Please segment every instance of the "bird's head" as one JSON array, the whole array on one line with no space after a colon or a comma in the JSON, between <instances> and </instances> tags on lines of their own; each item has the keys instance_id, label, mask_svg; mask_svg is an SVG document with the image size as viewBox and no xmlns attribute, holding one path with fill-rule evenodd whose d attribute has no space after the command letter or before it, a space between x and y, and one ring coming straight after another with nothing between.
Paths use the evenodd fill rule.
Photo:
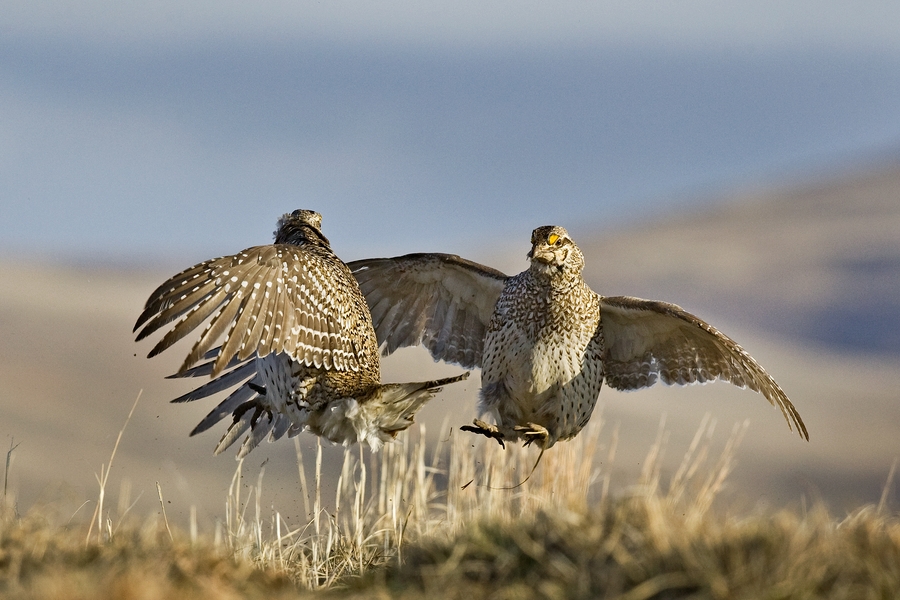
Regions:
<instances>
[{"instance_id":1,"label":"bird's head","mask_svg":"<svg viewBox=\"0 0 900 600\"><path fill-rule=\"evenodd\" d=\"M551 274L556 273L580 273L584 265L583 255L564 228L559 226L543 226L537 228L533 231L531 239L532 247L528 255L533 269Z\"/></svg>"},{"instance_id":2,"label":"bird's head","mask_svg":"<svg viewBox=\"0 0 900 600\"><path fill-rule=\"evenodd\" d=\"M299 244L304 242L327 246L330 246L330 241L321 233L322 215L312 210L299 209L289 213L284 214L278 221L277 229L274 233L275 237L275 243Z\"/></svg>"}]
</instances>

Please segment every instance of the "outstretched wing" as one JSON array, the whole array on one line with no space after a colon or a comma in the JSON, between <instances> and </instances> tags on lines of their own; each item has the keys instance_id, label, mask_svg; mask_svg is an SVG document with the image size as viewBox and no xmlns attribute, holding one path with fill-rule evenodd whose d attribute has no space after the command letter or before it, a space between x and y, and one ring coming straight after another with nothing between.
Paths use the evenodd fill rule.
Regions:
<instances>
[{"instance_id":1,"label":"outstretched wing","mask_svg":"<svg viewBox=\"0 0 900 600\"><path fill-rule=\"evenodd\" d=\"M601 297L601 327L605 342L604 355L605 379L610 386L620 390L632 390L653 385L658 379L668 384L702 383L719 379L729 382L739 387L747 387L764 395L771 404L780 408L792 430L795 425L799 434L808 440L808 432L798 412L775 380L736 342L707 323L676 305L630 297Z\"/></svg>"},{"instance_id":2,"label":"outstretched wing","mask_svg":"<svg viewBox=\"0 0 900 600\"><path fill-rule=\"evenodd\" d=\"M251 357L283 352L304 365L329 369L357 371L361 365L377 359L377 348L364 299L346 265L327 250L287 244L276 244L249 248L238 254L205 261L172 277L152 293L134 327L134 331L143 326L136 340L144 338L173 321L178 321L152 349L148 357L158 354L185 336L209 318L208 324L178 372L186 371L199 360L222 338L221 348L209 374L214 378L236 357L240 362Z\"/></svg>"},{"instance_id":3,"label":"outstretched wing","mask_svg":"<svg viewBox=\"0 0 900 600\"><path fill-rule=\"evenodd\" d=\"M421 253L391 258L367 259L348 263L369 305L378 342L386 356L401 347L423 344L435 359L458 364L466 368L481 367L485 332L490 322L494 308L507 279L506 275L494 269L449 254Z\"/></svg>"}]
</instances>

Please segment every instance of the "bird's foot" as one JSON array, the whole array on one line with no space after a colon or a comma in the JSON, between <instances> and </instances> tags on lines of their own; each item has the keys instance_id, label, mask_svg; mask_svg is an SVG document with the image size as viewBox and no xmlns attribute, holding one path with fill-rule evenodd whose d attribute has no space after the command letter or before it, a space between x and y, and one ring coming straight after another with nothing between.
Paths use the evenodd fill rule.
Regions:
<instances>
[{"instance_id":1,"label":"bird's foot","mask_svg":"<svg viewBox=\"0 0 900 600\"><path fill-rule=\"evenodd\" d=\"M541 441L540 446L544 447L550 436L549 432L544 426L530 422L523 426L515 426L514 429L524 440L524 446L527 446L534 442L539 440Z\"/></svg>"},{"instance_id":2,"label":"bird's foot","mask_svg":"<svg viewBox=\"0 0 900 600\"><path fill-rule=\"evenodd\" d=\"M459 428L461 430L479 434L494 439L505 449L504 436L495 425L489 424L478 419L474 419L473 425L465 425Z\"/></svg>"}]
</instances>

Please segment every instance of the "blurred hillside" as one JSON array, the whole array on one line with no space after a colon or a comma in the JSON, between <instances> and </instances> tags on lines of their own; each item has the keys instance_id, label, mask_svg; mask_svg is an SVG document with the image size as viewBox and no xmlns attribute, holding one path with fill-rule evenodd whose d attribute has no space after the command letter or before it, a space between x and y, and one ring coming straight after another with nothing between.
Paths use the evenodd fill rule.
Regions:
<instances>
[{"instance_id":1,"label":"blurred hillside","mask_svg":"<svg viewBox=\"0 0 900 600\"><path fill-rule=\"evenodd\" d=\"M752 421L731 480L731 496L745 503L791 504L820 497L839 510L863 502L877 502L893 460L900 455L900 402L894 381L900 362L900 325L896 316L900 293L900 167L890 167L820 183L736 194L707 208L700 207L618 231L565 223L587 256L586 278L596 291L606 295L626 294L676 302L717 326L745 346L785 388L811 431L809 444L789 432L780 415L756 394L721 384L687 388L657 388L626 394L603 389L597 415L619 430L619 450L612 469L618 486L633 481L665 415L669 439L666 462L674 470L706 412L719 423L715 435L723 443L735 422ZM14 451L9 483L23 509L40 499L62 499L76 506L97 496L95 476L108 458L134 399L144 391L117 453L108 490L115 493L124 480L139 513L158 506L155 483L160 482L170 515L184 515L193 504L207 521L219 516L234 469L233 452L211 456L221 428L192 439L186 434L212 407L212 403L171 406L167 401L191 388L189 382L165 380L188 351L184 343L150 361L144 358L152 344L134 344L131 329L148 293L171 272L160 269L74 270L61 265L15 264L8 260L0 265L0 437ZM253 483L263 467L266 500L287 516L299 514L301 494L292 442L284 441L254 450L243 469ZM445 390L424 411L422 420L432 435L445 437L472 419L478 376ZM423 349L408 349L384 360L384 379L392 381L455 374L457 367L433 363ZM529 231L524 231L495 254L479 251L468 257L511 272L524 268ZM306 461L312 460L314 438L299 436ZM331 465L341 457L341 448L328 447L325 462ZM267 230L259 232L259 243L269 240ZM380 254L374 239L372 255Z\"/></svg>"},{"instance_id":2,"label":"blurred hillside","mask_svg":"<svg viewBox=\"0 0 900 600\"><path fill-rule=\"evenodd\" d=\"M836 351L847 351L900 356L900 311L900 167L894 166L784 189L748 191L723 198L712 208L696 208L677 215L668 215L640 227L593 237L583 245L589 258L586 276L608 294L653 295L664 290L681 302L771 334Z\"/></svg>"}]
</instances>

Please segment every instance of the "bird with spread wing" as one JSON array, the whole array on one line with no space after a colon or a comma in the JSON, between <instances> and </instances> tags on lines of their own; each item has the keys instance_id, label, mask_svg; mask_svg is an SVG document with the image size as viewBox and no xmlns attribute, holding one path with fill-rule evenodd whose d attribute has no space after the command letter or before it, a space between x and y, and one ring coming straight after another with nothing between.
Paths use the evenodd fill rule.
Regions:
<instances>
[{"instance_id":1,"label":"bird with spread wing","mask_svg":"<svg viewBox=\"0 0 900 600\"><path fill-rule=\"evenodd\" d=\"M479 411L493 416L494 424L478 420L462 429L504 441L534 442L545 449L576 435L588 422L604 381L617 390L635 390L661 382L680 385L721 380L757 391L782 412L790 428L808 440L808 432L797 410L774 379L736 342L712 326L674 304L622 296L604 297L591 290L583 279L584 256L564 227L543 225L532 232L529 268L513 277L454 255L429 253L361 260L348 263L369 305L377 338L385 356L404 346L424 345L435 359L482 370Z\"/></svg>"},{"instance_id":2,"label":"bird with spread wing","mask_svg":"<svg viewBox=\"0 0 900 600\"><path fill-rule=\"evenodd\" d=\"M217 455L249 431L237 455L243 457L268 435L271 441L307 430L332 441L347 444L366 441L374 450L410 426L417 411L443 386L467 378L468 374L427 382L381 384L378 346L368 306L347 266L334 253L321 230L321 215L310 210L297 210L280 218L274 244L249 248L237 254L204 261L170 278L152 293L134 327L139 341L176 320L175 324L150 351L149 357L159 354L206 322L206 327L174 377L210 376L211 380L172 402L194 401L238 386L195 427L191 435L204 431L229 414L233 421L216 448Z\"/></svg>"}]
</instances>

